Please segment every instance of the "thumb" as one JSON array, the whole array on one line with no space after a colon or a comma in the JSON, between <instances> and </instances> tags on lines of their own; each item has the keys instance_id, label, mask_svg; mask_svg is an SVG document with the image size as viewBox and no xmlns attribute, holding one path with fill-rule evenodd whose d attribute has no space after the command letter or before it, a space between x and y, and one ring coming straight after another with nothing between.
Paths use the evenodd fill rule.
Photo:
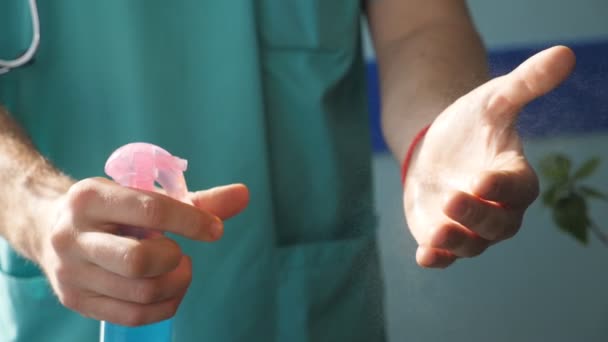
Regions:
<instances>
[{"instance_id":1,"label":"thumb","mask_svg":"<svg viewBox=\"0 0 608 342\"><path fill-rule=\"evenodd\" d=\"M221 186L196 192L191 195L191 200L196 207L204 211L209 212L219 217L224 220L234 216L246 208L249 201L249 192L247 187L242 184L230 184L232 185Z\"/></svg>"},{"instance_id":2,"label":"thumb","mask_svg":"<svg viewBox=\"0 0 608 342\"><path fill-rule=\"evenodd\" d=\"M561 84L571 73L575 64L575 56L572 50L564 46L556 46L540 52L531 57L507 75L498 78L494 80L493 85L487 106L488 111L490 115L512 115L511 120L515 120L515 117L519 110L533 100L551 91Z\"/></svg>"}]
</instances>

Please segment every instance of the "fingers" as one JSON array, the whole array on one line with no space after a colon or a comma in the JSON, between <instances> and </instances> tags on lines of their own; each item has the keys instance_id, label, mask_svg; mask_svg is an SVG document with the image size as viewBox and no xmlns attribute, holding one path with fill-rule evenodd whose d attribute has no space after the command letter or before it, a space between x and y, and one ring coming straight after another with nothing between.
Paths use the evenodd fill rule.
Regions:
<instances>
[{"instance_id":1,"label":"fingers","mask_svg":"<svg viewBox=\"0 0 608 342\"><path fill-rule=\"evenodd\" d=\"M190 283L192 275L190 258L184 256L176 269L168 274L153 278L128 279L112 273L78 258L70 258L65 255L52 255L48 254L45 270L51 284L60 301L63 305L88 317L129 326L146 324L166 319L174 315Z\"/></svg>"},{"instance_id":2,"label":"fingers","mask_svg":"<svg viewBox=\"0 0 608 342\"><path fill-rule=\"evenodd\" d=\"M490 243L488 240L482 238L477 234L455 222L447 221L437 227L430 235L430 242L427 247L445 250L458 257L473 257L479 255L487 249Z\"/></svg>"},{"instance_id":3,"label":"fingers","mask_svg":"<svg viewBox=\"0 0 608 342\"><path fill-rule=\"evenodd\" d=\"M515 209L504 207L498 204L481 199L474 195L458 191L449 196L443 208L446 219L434 224L434 226L423 229L429 233L422 237L417 255L417 263L424 267L442 268L448 266L459 257L473 257L481 254L494 242L510 238L518 231L522 221L524 208Z\"/></svg>"},{"instance_id":4,"label":"fingers","mask_svg":"<svg viewBox=\"0 0 608 342\"><path fill-rule=\"evenodd\" d=\"M76 237L75 252L88 261L120 276L130 278L154 277L171 271L178 267L183 257L179 246L169 238L162 236L139 240L106 233L92 231L94 232L82 232Z\"/></svg>"},{"instance_id":5,"label":"fingers","mask_svg":"<svg viewBox=\"0 0 608 342\"><path fill-rule=\"evenodd\" d=\"M246 186L242 184L231 184L231 185L216 187L211 189L195 192L192 196L192 202L199 209L217 216L222 219L227 219L234 216L246 208L249 201L249 192Z\"/></svg>"},{"instance_id":6,"label":"fingers","mask_svg":"<svg viewBox=\"0 0 608 342\"><path fill-rule=\"evenodd\" d=\"M88 179L75 184L69 191L59 216L49 233L45 249L48 261L44 267L54 290L64 305L87 316L129 326L156 322L173 316L191 281L192 276L190 259L182 254L179 246L172 240L158 232L170 232L193 239L207 241L217 240L223 233L223 224L219 217L206 210L212 210L223 217L229 217L241 211L247 204L249 197L247 188L242 185L232 185L194 194L198 208L157 193L141 191L124 187L105 179ZM119 230L133 227L143 228L157 232L142 239L114 234Z\"/></svg>"},{"instance_id":7,"label":"fingers","mask_svg":"<svg viewBox=\"0 0 608 342\"><path fill-rule=\"evenodd\" d=\"M132 279L123 277L105 270L92 264L87 264L83 267L78 276L73 275L74 279L70 283L87 292L112 298L123 301L142 304L150 304L157 303L181 296L187 289L192 279L191 262L188 256L183 256L180 263L177 268L170 272L158 277Z\"/></svg>"},{"instance_id":8,"label":"fingers","mask_svg":"<svg viewBox=\"0 0 608 342\"><path fill-rule=\"evenodd\" d=\"M523 209L515 209L505 208L493 203L482 200L470 194L462 192L457 192L449 197L443 209L446 216L478 235L482 238L491 241L503 240L512 236L516 233L521 224L523 216Z\"/></svg>"},{"instance_id":9,"label":"fingers","mask_svg":"<svg viewBox=\"0 0 608 342\"><path fill-rule=\"evenodd\" d=\"M526 167L519 170L507 171L488 171L484 172L473 181L472 188L472 193L477 196L485 200L498 203L505 207L517 209L526 208L539 196L539 184L537 176L530 167Z\"/></svg>"},{"instance_id":10,"label":"fingers","mask_svg":"<svg viewBox=\"0 0 608 342\"><path fill-rule=\"evenodd\" d=\"M157 230L174 233L188 238L205 241L214 241L220 238L223 233L223 223L219 218L192 206L163 195L152 192L144 192L120 186L107 180L95 179L88 179L75 184L70 190L68 196L68 204L74 216L75 221L88 225L109 223Z\"/></svg>"},{"instance_id":11,"label":"fingers","mask_svg":"<svg viewBox=\"0 0 608 342\"><path fill-rule=\"evenodd\" d=\"M519 110L533 100L547 93L555 88L564 81L573 70L575 62L575 57L573 52L569 48L562 46L558 46L545 50L531 57L510 73L493 81L488 83L487 86L492 89L488 102L487 109L488 113L495 113L499 115L511 114L515 116Z\"/></svg>"},{"instance_id":12,"label":"fingers","mask_svg":"<svg viewBox=\"0 0 608 342\"><path fill-rule=\"evenodd\" d=\"M422 267L433 268L445 268L451 265L457 258L457 257L448 251L441 249L431 248L423 246L419 246L417 250L416 255L416 260L418 264Z\"/></svg>"},{"instance_id":13,"label":"fingers","mask_svg":"<svg viewBox=\"0 0 608 342\"><path fill-rule=\"evenodd\" d=\"M150 304L141 304L123 301L117 299L104 296L91 296L80 293L76 294L66 291L67 293L60 296L60 300L63 305L88 317L98 320L108 321L112 323L131 327L144 325L153 323L168 319L174 316L183 297L173 298L162 302Z\"/></svg>"}]
</instances>

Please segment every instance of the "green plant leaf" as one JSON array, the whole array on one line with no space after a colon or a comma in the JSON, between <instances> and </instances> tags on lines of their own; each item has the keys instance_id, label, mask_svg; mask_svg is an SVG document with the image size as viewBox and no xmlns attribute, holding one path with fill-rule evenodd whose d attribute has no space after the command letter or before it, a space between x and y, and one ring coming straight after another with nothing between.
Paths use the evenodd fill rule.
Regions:
<instances>
[{"instance_id":1,"label":"green plant leaf","mask_svg":"<svg viewBox=\"0 0 608 342\"><path fill-rule=\"evenodd\" d=\"M588 241L588 228L591 223L587 211L587 205L585 199L581 196L574 193L570 196L558 200L555 204L553 211L553 218L558 227L570 235L583 244L586 245Z\"/></svg>"},{"instance_id":2,"label":"green plant leaf","mask_svg":"<svg viewBox=\"0 0 608 342\"><path fill-rule=\"evenodd\" d=\"M600 163L600 159L596 157L586 161L575 173L573 177L575 179L582 179L587 177L591 175L596 170Z\"/></svg>"},{"instance_id":3,"label":"green plant leaf","mask_svg":"<svg viewBox=\"0 0 608 342\"><path fill-rule=\"evenodd\" d=\"M553 207L556 201L556 195L559 188L559 185L553 184L550 188L543 192L542 197L542 201L545 206L549 207Z\"/></svg>"},{"instance_id":4,"label":"green plant leaf","mask_svg":"<svg viewBox=\"0 0 608 342\"><path fill-rule=\"evenodd\" d=\"M606 201L608 201L608 196L605 194L597 190L590 187L584 185L579 187L580 192L585 196L593 198L600 199Z\"/></svg>"},{"instance_id":5,"label":"green plant leaf","mask_svg":"<svg viewBox=\"0 0 608 342\"><path fill-rule=\"evenodd\" d=\"M556 153L546 156L540 163L540 170L543 176L549 180L556 183L564 183L568 181L568 179L571 167L571 161L565 155Z\"/></svg>"},{"instance_id":6,"label":"green plant leaf","mask_svg":"<svg viewBox=\"0 0 608 342\"><path fill-rule=\"evenodd\" d=\"M554 183L549 186L549 189L545 190L542 195L543 203L546 206L551 208L554 207L557 202L562 199L567 198L575 194L574 188L573 188L571 183L567 182L565 183Z\"/></svg>"},{"instance_id":7,"label":"green plant leaf","mask_svg":"<svg viewBox=\"0 0 608 342\"><path fill-rule=\"evenodd\" d=\"M548 189L543 192L542 197L543 204L548 207L554 207L557 202L561 199L571 196L572 192L568 183L553 183Z\"/></svg>"}]
</instances>

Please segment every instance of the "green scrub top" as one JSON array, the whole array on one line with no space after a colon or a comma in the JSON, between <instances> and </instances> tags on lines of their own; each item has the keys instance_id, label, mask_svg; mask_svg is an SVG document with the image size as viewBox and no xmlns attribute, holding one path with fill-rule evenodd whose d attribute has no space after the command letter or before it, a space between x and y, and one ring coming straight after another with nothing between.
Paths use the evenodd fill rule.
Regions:
<instances>
[{"instance_id":1,"label":"green scrub top","mask_svg":"<svg viewBox=\"0 0 608 342\"><path fill-rule=\"evenodd\" d=\"M369 132L360 33L361 2L354 0L238 0L202 1L114 0L96 1L40 0L41 44L34 62L0 77L0 99L31 136L38 149L59 168L77 179L103 175L104 161L115 148L133 141L152 142L190 161L186 177L191 190L242 181L250 187L251 203L244 213L227 222L224 238L218 243L202 243L174 237L193 261L193 282L175 318L175 341L384 341L383 296L375 233L376 219L372 203ZM15 253L4 240L0 239L0 341L96 341L100 324L60 306L40 271ZM0 58L6 59L23 52L30 44L30 17L26 1L0 0Z\"/></svg>"}]
</instances>

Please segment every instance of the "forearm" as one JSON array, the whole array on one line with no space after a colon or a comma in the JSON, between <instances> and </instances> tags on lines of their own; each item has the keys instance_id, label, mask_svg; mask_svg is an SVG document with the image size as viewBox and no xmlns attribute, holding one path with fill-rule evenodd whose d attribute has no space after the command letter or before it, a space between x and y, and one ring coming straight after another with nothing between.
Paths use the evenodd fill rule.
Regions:
<instances>
[{"instance_id":1,"label":"forearm","mask_svg":"<svg viewBox=\"0 0 608 342\"><path fill-rule=\"evenodd\" d=\"M382 101L382 125L383 133L389 147L399 162L402 162L411 139L420 129L429 124L448 106L461 96L488 79L487 65L484 47L467 14L448 19L440 18L434 22L430 22L401 37L376 45L376 53L380 70Z\"/></svg>"},{"instance_id":2,"label":"forearm","mask_svg":"<svg viewBox=\"0 0 608 342\"><path fill-rule=\"evenodd\" d=\"M50 229L53 220L54 208L59 199L72 184L72 180L57 170L37 152L30 140L19 126L9 115L4 108L0 106L0 185L0 233L19 253L32 260L36 260L41 236L44 229Z\"/></svg>"}]
</instances>

